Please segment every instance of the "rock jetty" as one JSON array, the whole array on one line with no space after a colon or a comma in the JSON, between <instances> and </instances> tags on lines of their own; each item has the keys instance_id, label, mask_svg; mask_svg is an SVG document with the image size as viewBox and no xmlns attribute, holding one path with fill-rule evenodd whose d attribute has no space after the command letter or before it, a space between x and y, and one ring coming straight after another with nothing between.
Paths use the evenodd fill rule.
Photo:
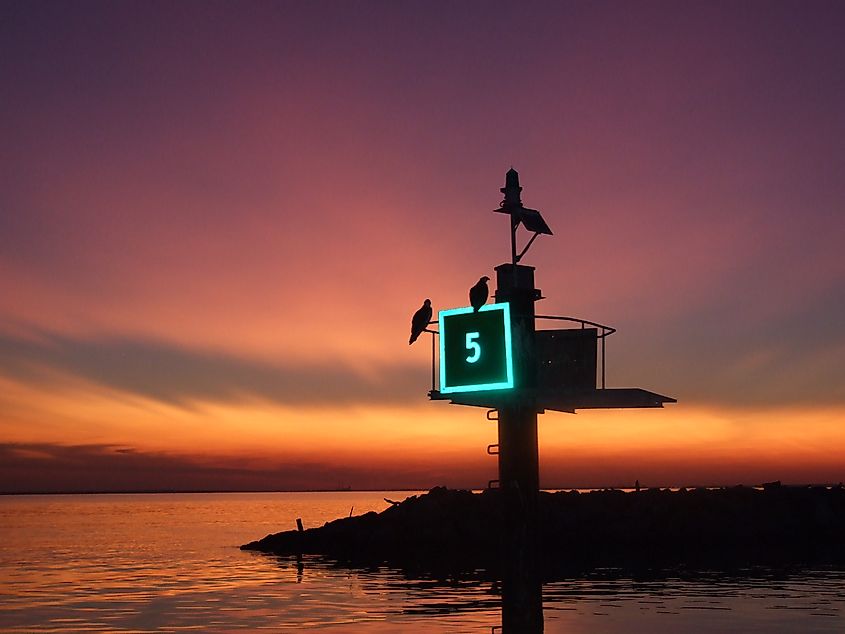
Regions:
<instances>
[{"instance_id":1,"label":"rock jetty","mask_svg":"<svg viewBox=\"0 0 845 634\"><path fill-rule=\"evenodd\" d=\"M671 566L714 569L761 565L837 565L845 563L845 490L841 487L787 487L774 483L763 488L737 487L714 489L649 489L638 492L609 491L541 493L539 501L543 574L548 579L580 569L598 566L648 568ZM495 572L499 569L501 512L498 490L479 493L437 487L425 494L410 497L381 511L335 520L317 528L280 532L244 545L240 548L288 556L320 555L342 564L361 566L385 565L419 573Z\"/></svg>"}]
</instances>

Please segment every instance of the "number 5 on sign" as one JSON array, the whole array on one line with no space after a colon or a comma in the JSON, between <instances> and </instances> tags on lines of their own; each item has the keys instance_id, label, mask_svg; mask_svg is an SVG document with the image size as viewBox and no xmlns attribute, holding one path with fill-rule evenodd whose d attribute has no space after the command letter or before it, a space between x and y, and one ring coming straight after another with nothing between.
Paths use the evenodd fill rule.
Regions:
<instances>
[{"instance_id":1,"label":"number 5 on sign","mask_svg":"<svg viewBox=\"0 0 845 634\"><path fill-rule=\"evenodd\" d=\"M466 346L467 350L473 350L473 353L465 359L469 363L474 363L478 361L481 355L481 345L473 339L477 339L481 336L479 332L468 332L466 335Z\"/></svg>"},{"instance_id":2,"label":"number 5 on sign","mask_svg":"<svg viewBox=\"0 0 845 634\"><path fill-rule=\"evenodd\" d=\"M440 338L440 393L451 393L510 389L514 387L512 339L509 303L486 304L476 311L471 306L440 311L438 319Z\"/></svg>"}]
</instances>

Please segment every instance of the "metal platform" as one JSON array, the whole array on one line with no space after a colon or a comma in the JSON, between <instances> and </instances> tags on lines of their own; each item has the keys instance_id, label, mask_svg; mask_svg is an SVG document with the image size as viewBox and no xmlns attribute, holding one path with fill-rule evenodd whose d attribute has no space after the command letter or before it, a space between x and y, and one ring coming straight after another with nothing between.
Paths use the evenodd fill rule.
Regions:
<instances>
[{"instance_id":1,"label":"metal platform","mask_svg":"<svg viewBox=\"0 0 845 634\"><path fill-rule=\"evenodd\" d=\"M599 389L544 391L540 392L524 390L514 390L506 392L477 392L458 394L442 394L436 390L430 390L429 399L448 401L453 404L497 409L522 403L533 403L539 413L549 410L572 413L577 410L590 409L662 408L665 403L677 403L676 399L638 388L599 388Z\"/></svg>"}]
</instances>

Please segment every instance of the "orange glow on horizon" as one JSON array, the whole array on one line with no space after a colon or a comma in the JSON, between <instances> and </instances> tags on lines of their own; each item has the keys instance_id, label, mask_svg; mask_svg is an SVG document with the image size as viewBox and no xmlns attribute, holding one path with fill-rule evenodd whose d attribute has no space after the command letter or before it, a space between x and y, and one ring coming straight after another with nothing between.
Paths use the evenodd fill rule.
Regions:
<instances>
[{"instance_id":1,"label":"orange glow on horizon","mask_svg":"<svg viewBox=\"0 0 845 634\"><path fill-rule=\"evenodd\" d=\"M384 488L407 485L432 486L443 483L435 478L453 478L450 484L478 488L496 475L496 459L485 454L485 446L496 442L496 427L479 410L423 401L408 406L286 407L254 399L235 403L194 402L186 405L165 404L151 399L116 394L91 385L67 384L49 395L26 385L3 380L3 414L0 429L4 442L22 444L103 445L187 459L208 466L234 464L259 469L287 464L318 465L369 472L368 482L380 482ZM662 410L594 411L575 414L548 413L539 418L541 473L544 486L604 486L630 484L635 479L654 485L757 483L773 479L835 482L842 479L845 466L845 429L840 425L845 408L759 410L674 406ZM313 488L337 486L335 480L321 481L318 473Z\"/></svg>"}]
</instances>

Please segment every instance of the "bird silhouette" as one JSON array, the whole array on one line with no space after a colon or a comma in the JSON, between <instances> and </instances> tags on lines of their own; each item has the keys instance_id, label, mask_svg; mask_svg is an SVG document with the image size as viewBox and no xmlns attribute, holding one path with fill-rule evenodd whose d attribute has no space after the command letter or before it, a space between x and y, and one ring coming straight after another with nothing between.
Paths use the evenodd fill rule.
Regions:
<instances>
[{"instance_id":1,"label":"bird silhouette","mask_svg":"<svg viewBox=\"0 0 845 634\"><path fill-rule=\"evenodd\" d=\"M469 295L470 303L476 313L487 301L489 294L489 290L487 284L489 277L483 275L479 280L469 291Z\"/></svg>"},{"instance_id":2,"label":"bird silhouette","mask_svg":"<svg viewBox=\"0 0 845 634\"><path fill-rule=\"evenodd\" d=\"M411 335L409 341L409 345L413 344L419 336L426 328L432 316L431 299L425 299L423 305L413 314L411 325Z\"/></svg>"}]
</instances>

